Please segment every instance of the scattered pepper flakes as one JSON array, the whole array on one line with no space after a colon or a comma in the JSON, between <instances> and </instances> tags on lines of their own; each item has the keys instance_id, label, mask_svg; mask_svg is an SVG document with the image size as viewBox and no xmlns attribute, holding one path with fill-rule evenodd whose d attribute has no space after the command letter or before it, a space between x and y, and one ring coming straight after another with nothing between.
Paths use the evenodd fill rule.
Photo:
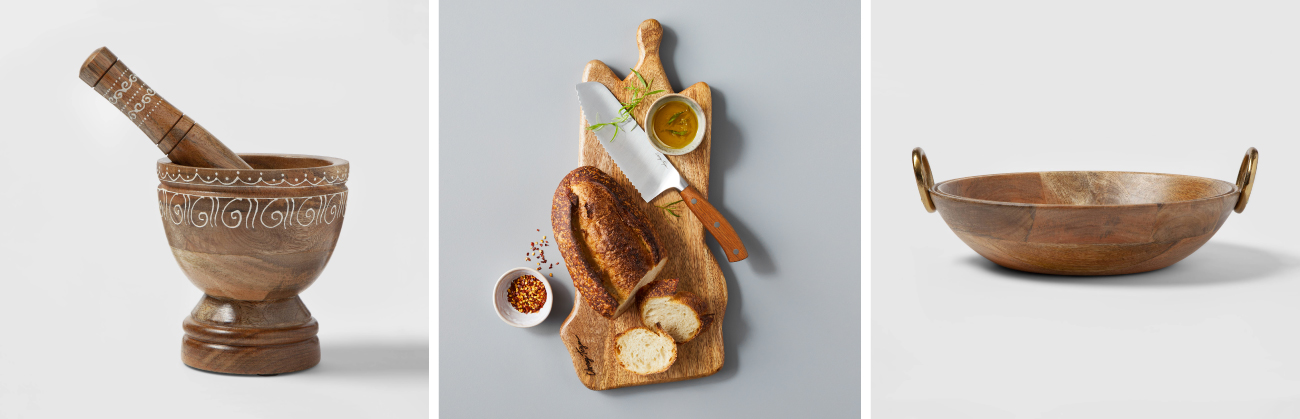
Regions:
<instances>
[{"instance_id":1,"label":"scattered pepper flakes","mask_svg":"<svg viewBox=\"0 0 1300 419\"><path fill-rule=\"evenodd\" d=\"M537 262L536 268L544 277L549 274L542 271L556 268L563 261L550 262L545 253L544 247L549 247L551 244L549 235L543 235L538 241L530 242L530 251L525 253L526 261ZM549 273L550 278L555 276L553 273ZM541 229L534 229L539 232Z\"/></svg>"}]
</instances>

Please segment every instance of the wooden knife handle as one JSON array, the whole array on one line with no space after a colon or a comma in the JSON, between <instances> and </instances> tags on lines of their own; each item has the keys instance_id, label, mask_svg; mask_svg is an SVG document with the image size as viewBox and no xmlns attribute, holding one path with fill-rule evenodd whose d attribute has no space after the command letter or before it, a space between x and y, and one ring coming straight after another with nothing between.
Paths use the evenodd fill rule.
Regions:
<instances>
[{"instance_id":1,"label":"wooden knife handle","mask_svg":"<svg viewBox=\"0 0 1300 419\"><path fill-rule=\"evenodd\" d=\"M207 131L160 96L105 47L101 47L92 53L81 67L79 77L124 114L165 154L175 163L188 166L218 168L252 169L249 165Z\"/></svg>"},{"instance_id":2,"label":"wooden knife handle","mask_svg":"<svg viewBox=\"0 0 1300 419\"><path fill-rule=\"evenodd\" d=\"M700 193L694 186L689 186L680 192L682 199L695 216L701 220L705 227L715 238L723 248L729 261L736 262L747 258L748 254L743 244L730 224Z\"/></svg>"}]
</instances>

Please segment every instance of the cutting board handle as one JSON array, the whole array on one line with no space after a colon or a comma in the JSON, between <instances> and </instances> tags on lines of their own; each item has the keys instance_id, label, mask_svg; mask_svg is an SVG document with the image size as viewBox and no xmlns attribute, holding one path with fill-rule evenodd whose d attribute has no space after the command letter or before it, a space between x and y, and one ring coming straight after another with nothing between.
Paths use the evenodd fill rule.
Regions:
<instances>
[{"instance_id":1,"label":"cutting board handle","mask_svg":"<svg viewBox=\"0 0 1300 419\"><path fill-rule=\"evenodd\" d=\"M634 68L640 69L653 68L662 69L659 54L659 49L662 39L663 29L660 23L654 19L648 19L639 24L637 35L637 42L639 50L639 60L637 64ZM629 79L637 78L635 74L628 74Z\"/></svg>"}]
</instances>

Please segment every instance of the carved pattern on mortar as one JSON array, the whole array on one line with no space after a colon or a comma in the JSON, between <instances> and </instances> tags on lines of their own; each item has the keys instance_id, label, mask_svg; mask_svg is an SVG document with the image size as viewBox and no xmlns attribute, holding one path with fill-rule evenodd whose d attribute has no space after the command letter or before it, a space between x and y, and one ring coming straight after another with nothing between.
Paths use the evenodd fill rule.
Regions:
<instances>
[{"instance_id":1,"label":"carved pattern on mortar","mask_svg":"<svg viewBox=\"0 0 1300 419\"><path fill-rule=\"evenodd\" d=\"M319 224L328 225L343 217L346 209L347 191L306 197L254 198L224 197L180 193L158 188L160 213L164 221L179 225L186 224L199 228L212 227L241 228L275 228L308 227ZM282 209L271 210L278 200ZM319 204L309 208L303 208L314 202Z\"/></svg>"},{"instance_id":2,"label":"carved pattern on mortar","mask_svg":"<svg viewBox=\"0 0 1300 419\"><path fill-rule=\"evenodd\" d=\"M348 179L348 170L328 170L320 172L306 171L291 176L282 172L279 179L272 178L268 179L263 178L265 172L258 172L256 179L251 173L246 175L240 171L236 171L234 176L223 176L219 173L213 172L205 176L200 169L190 172L179 170L173 173L170 169L157 172L160 182L180 184L203 185L238 186L283 187L306 187L336 185L345 183Z\"/></svg>"}]
</instances>

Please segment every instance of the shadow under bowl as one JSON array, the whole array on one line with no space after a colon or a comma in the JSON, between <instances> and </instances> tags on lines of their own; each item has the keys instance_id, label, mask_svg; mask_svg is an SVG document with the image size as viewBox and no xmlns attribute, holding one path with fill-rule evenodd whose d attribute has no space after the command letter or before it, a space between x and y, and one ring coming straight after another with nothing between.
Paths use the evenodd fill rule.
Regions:
<instances>
[{"instance_id":1,"label":"shadow under bowl","mask_svg":"<svg viewBox=\"0 0 1300 419\"><path fill-rule=\"evenodd\" d=\"M1234 183L1192 176L1128 172L1071 171L1067 172L1038 172L986 175L951 180L936 184L929 189L935 208L958 237L980 255L1001 266L1022 271L1058 275L1119 275L1157 270L1174 264L1197 250L1217 232L1237 204L1241 191Z\"/></svg>"}]
</instances>

